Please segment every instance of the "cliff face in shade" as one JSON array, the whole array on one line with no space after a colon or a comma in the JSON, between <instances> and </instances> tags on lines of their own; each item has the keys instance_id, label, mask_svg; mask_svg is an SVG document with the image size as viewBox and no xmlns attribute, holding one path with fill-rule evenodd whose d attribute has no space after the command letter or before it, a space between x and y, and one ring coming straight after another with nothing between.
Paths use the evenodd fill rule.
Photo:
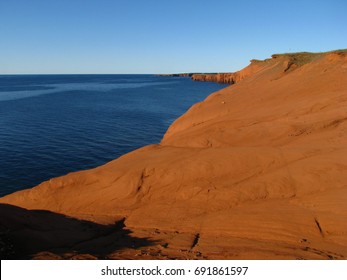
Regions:
<instances>
[{"instance_id":1,"label":"cliff face in shade","mask_svg":"<svg viewBox=\"0 0 347 280\"><path fill-rule=\"evenodd\" d=\"M126 227L136 234L152 238L153 228L162 233L156 240L164 240L166 245L160 250L175 258L187 258L186 252L198 252L201 257L223 259L294 259L298 258L321 259L343 259L347 258L347 82L347 55L345 51L336 51L328 53L312 54L307 53L275 55L270 59L259 61L253 60L249 66L238 72L218 76L223 80L235 84L213 94L203 101L193 106L171 125L160 144L147 146L123 156L95 169L73 173L47 181L32 189L14 193L0 199L0 203L7 203L28 209L45 209L53 212L100 223L108 223L124 217Z\"/></svg>"},{"instance_id":2,"label":"cliff face in shade","mask_svg":"<svg viewBox=\"0 0 347 280\"><path fill-rule=\"evenodd\" d=\"M194 74L190 77L195 81L211 82L222 83L231 84L235 83L234 78L234 73L216 73L212 74Z\"/></svg>"}]
</instances>

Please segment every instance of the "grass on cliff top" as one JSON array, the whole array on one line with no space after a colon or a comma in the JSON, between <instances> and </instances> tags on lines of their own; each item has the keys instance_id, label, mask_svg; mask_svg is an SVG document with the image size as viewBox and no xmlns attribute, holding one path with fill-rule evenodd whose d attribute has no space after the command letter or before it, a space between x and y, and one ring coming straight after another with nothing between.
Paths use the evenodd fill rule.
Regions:
<instances>
[{"instance_id":1,"label":"grass on cliff top","mask_svg":"<svg viewBox=\"0 0 347 280\"><path fill-rule=\"evenodd\" d=\"M270 58L263 60L253 59L249 61L252 63L266 63L271 62L273 58L274 59L281 57L288 57L290 61L291 64L294 64L298 66L301 66L321 57L326 54L332 53L343 54L347 53L347 49L337 49L339 50L335 50L326 52L320 52L316 53L310 52L299 52L293 53L273 54Z\"/></svg>"},{"instance_id":2,"label":"grass on cliff top","mask_svg":"<svg viewBox=\"0 0 347 280\"><path fill-rule=\"evenodd\" d=\"M335 50L324 52L299 52L289 53L277 54L273 54L272 57L275 58L281 56L309 56L307 55L313 56L325 54L334 53L347 53L347 49L337 49L339 50Z\"/></svg>"},{"instance_id":3,"label":"grass on cliff top","mask_svg":"<svg viewBox=\"0 0 347 280\"><path fill-rule=\"evenodd\" d=\"M347 53L347 49L338 49L340 50L336 50L325 52L320 52L316 53L308 52L286 53L280 54L274 54L273 53L272 58L285 57L289 57L290 61L295 64L299 66L301 66L321 57L326 54L333 53L338 53L336 54L343 53Z\"/></svg>"}]
</instances>

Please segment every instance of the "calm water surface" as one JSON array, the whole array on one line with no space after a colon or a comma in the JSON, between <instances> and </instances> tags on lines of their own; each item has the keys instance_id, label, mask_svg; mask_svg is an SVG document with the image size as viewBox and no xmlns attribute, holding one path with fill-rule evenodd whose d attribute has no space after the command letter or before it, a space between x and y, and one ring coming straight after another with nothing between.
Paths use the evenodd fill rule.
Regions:
<instances>
[{"instance_id":1,"label":"calm water surface","mask_svg":"<svg viewBox=\"0 0 347 280\"><path fill-rule=\"evenodd\" d=\"M158 77L151 75L24 75L0 76L0 196L37 185L43 181L75 171L96 167L118 157L123 154L145 145L159 142L170 124L193 104L204 99L207 95L224 87L222 84L194 82L188 78Z\"/></svg>"}]
</instances>

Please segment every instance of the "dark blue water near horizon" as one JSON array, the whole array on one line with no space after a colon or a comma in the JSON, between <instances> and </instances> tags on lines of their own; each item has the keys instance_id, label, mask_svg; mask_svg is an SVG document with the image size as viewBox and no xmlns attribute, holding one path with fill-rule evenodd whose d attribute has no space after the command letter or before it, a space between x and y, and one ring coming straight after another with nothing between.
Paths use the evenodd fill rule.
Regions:
<instances>
[{"instance_id":1,"label":"dark blue water near horizon","mask_svg":"<svg viewBox=\"0 0 347 280\"><path fill-rule=\"evenodd\" d=\"M171 123L195 103L201 101L213 92L222 89L225 85L210 83L195 82L185 77L160 77L152 75L0 75L0 197L15 191L32 187L46 180L72 172L96 167L131 151L148 144L158 143Z\"/></svg>"}]
</instances>

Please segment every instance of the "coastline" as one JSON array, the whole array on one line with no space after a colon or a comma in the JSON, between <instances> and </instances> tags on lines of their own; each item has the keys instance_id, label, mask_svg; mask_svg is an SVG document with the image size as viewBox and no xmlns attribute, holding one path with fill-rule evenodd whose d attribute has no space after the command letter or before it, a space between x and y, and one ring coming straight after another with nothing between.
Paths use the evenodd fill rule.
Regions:
<instances>
[{"instance_id":1,"label":"coastline","mask_svg":"<svg viewBox=\"0 0 347 280\"><path fill-rule=\"evenodd\" d=\"M232 84L236 82L233 78L235 74L236 73L177 73L175 74L159 74L156 76L165 77L190 77L193 81L211 82L227 84Z\"/></svg>"},{"instance_id":2,"label":"coastline","mask_svg":"<svg viewBox=\"0 0 347 280\"><path fill-rule=\"evenodd\" d=\"M344 145L346 134L345 100L347 59L346 51L334 51L322 54L310 54L306 53L275 55L270 59L262 61L253 60L249 66L237 72L226 75L214 74L216 78L234 84L211 95L204 101L196 104L170 126L160 144L143 147L95 169L77 172L49 180L32 189L18 192L0 199L0 203L8 203L22 208L13 210L9 205L3 226L12 225L23 228L15 240L29 240L37 238L32 232L28 234L25 224L18 216L31 215L37 231L41 224L34 209L42 209L63 219L87 220L95 226L116 223L119 231L125 231L125 236L135 238L127 243L122 237L111 253L101 249L114 235L81 236L81 232L76 229L76 238L72 241L67 238L54 246L58 249L42 255L42 251L52 247L52 235L45 247L27 249L26 255L44 258L70 258L71 252L58 253L62 246L76 250L75 241L89 240L81 250L96 258L165 259L301 259L343 259L347 258L346 209L344 198L347 193L345 167L346 149ZM212 76L199 76L201 80L209 80ZM92 250L95 241L99 249Z\"/></svg>"}]
</instances>

